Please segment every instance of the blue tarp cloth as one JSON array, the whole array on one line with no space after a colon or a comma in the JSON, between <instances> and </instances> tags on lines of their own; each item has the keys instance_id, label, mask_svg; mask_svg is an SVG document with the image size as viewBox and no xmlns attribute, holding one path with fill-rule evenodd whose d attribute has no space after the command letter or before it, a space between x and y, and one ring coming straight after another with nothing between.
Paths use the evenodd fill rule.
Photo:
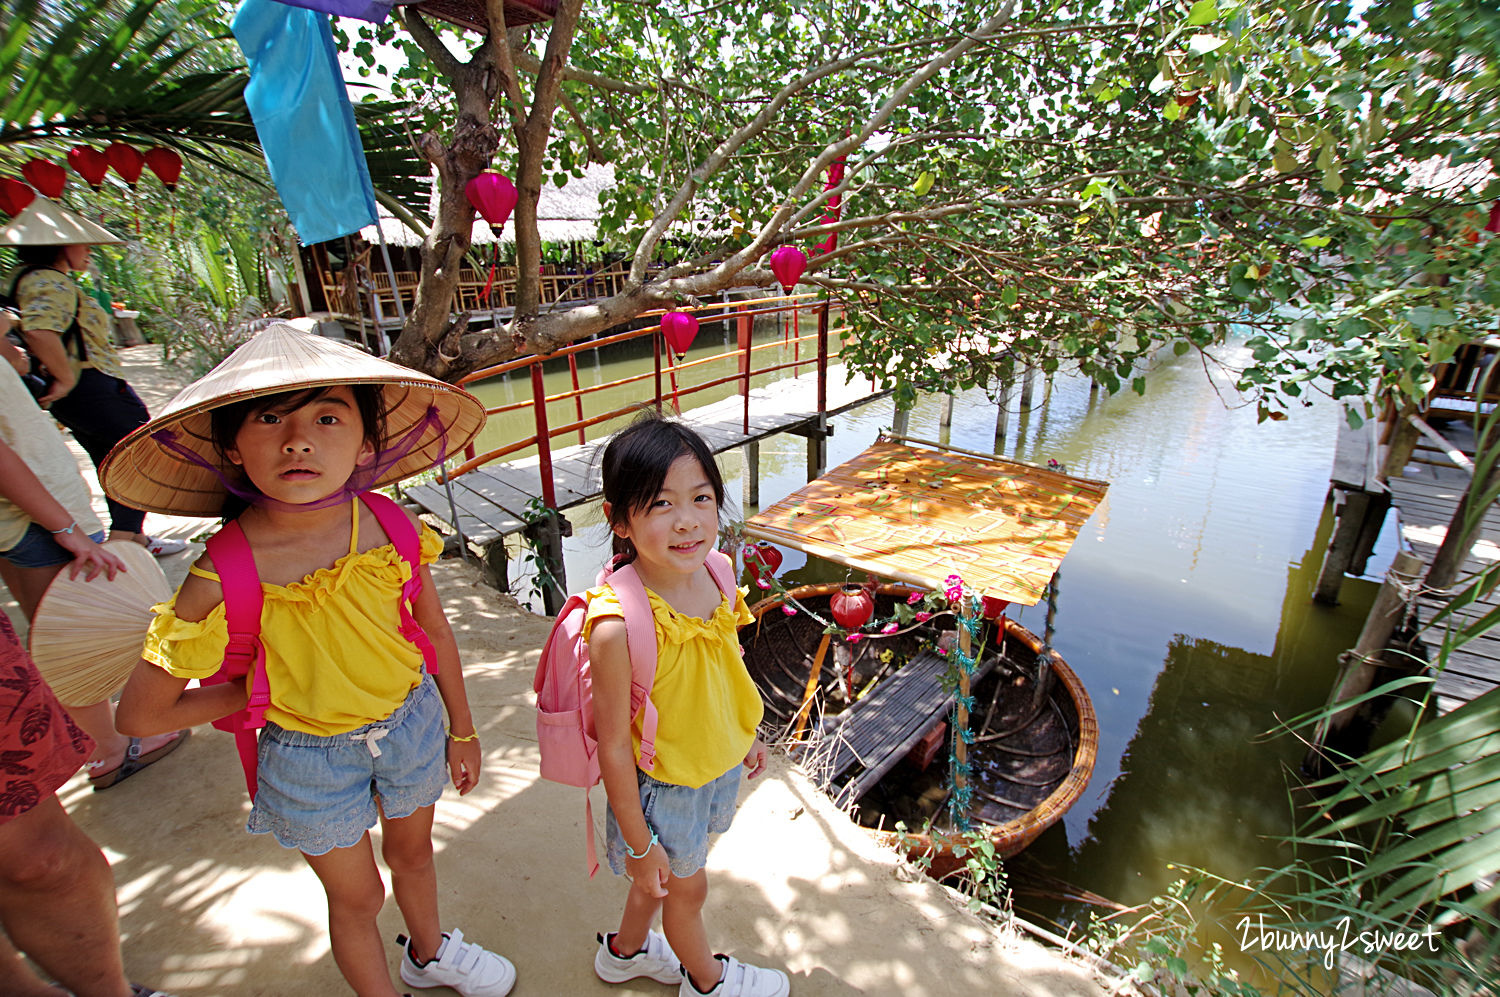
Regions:
<instances>
[{"instance_id":1,"label":"blue tarp cloth","mask_svg":"<svg viewBox=\"0 0 1500 997\"><path fill-rule=\"evenodd\" d=\"M274 184L303 245L335 239L377 222L377 211L363 150L338 64L327 15L271 0L244 0L231 25L251 70L245 96Z\"/></svg>"}]
</instances>

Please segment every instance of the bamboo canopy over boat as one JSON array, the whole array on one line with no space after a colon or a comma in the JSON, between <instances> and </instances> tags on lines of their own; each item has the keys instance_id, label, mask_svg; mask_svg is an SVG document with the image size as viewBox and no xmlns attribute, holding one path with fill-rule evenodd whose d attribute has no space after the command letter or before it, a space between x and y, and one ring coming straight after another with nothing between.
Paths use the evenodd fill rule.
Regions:
<instances>
[{"instance_id":1,"label":"bamboo canopy over boat","mask_svg":"<svg viewBox=\"0 0 1500 997\"><path fill-rule=\"evenodd\" d=\"M938 590L948 576L958 574L974 592L1021 605L1035 605L1086 521L1103 499L1108 484L1004 458L948 448L928 441L887 437L747 521L745 534L894 580Z\"/></svg>"}]
</instances>

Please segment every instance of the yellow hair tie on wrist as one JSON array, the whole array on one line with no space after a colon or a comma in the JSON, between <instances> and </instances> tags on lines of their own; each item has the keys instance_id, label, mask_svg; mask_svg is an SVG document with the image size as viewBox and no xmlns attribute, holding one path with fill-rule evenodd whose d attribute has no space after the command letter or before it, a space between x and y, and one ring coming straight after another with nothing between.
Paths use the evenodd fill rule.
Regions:
<instances>
[{"instance_id":1,"label":"yellow hair tie on wrist","mask_svg":"<svg viewBox=\"0 0 1500 997\"><path fill-rule=\"evenodd\" d=\"M478 737L477 730L469 735L463 736L453 735L450 730L447 734L448 738L453 741L463 743L477 741Z\"/></svg>"}]
</instances>

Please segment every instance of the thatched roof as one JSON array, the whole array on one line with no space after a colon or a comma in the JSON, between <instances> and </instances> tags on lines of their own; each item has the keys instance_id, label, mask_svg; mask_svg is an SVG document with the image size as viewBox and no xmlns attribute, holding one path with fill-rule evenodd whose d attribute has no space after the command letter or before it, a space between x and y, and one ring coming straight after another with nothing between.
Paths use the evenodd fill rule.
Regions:
<instances>
[{"instance_id":1,"label":"thatched roof","mask_svg":"<svg viewBox=\"0 0 1500 997\"><path fill-rule=\"evenodd\" d=\"M562 189L548 184L543 186L538 205L540 238L548 243L596 239L601 193L614 183L614 170L610 165L590 164L581 178L572 178ZM379 227L390 245L412 247L421 245L426 235L414 232L398 219L382 210ZM488 226L478 220L472 230L472 242L477 245L492 244L495 239ZM507 222L500 234L500 242L509 244L515 241L513 222ZM360 231L366 241L379 242L379 236L374 226L368 226Z\"/></svg>"}]
</instances>

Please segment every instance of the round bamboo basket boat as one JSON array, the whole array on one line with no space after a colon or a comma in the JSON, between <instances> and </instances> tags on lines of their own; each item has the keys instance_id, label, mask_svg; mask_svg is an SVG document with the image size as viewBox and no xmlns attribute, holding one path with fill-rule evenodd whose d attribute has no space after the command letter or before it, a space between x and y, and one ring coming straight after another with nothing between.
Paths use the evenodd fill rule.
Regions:
<instances>
[{"instance_id":1,"label":"round bamboo basket boat","mask_svg":"<svg viewBox=\"0 0 1500 997\"><path fill-rule=\"evenodd\" d=\"M1079 677L1055 651L1050 653L1051 682L1048 695L1056 716L1066 725L1071 755L1065 774L1019 816L999 821L976 819L972 825L987 835L1002 859L1020 853L1048 828L1058 822L1083 793L1095 767L1099 743L1097 715ZM757 621L741 629L741 641L747 648L746 661L767 705L767 720L783 725L786 734L793 725L786 714L797 707L808 687L809 665L814 655L805 636L800 646L772 645L767 653L775 662L760 661L756 651L764 630L774 628L788 597L778 595L763 600L750 608ZM872 832L896 849L933 856L932 872L940 876L962 863L952 856L956 835L939 830L919 833ZM1033 675L1043 642L1025 626L1002 616L1003 636L1001 647L1028 657ZM828 598L843 587L837 583L795 587L787 595L823 614ZM876 587L876 617L891 615L894 605L918 590L906 585L887 584ZM861 654L865 655L863 673L873 670L868 664L894 642L871 639L855 644L850 672L861 669ZM891 648L899 655L911 655L922 638L907 635L908 644ZM1018 686L1022 677L1014 672L1004 680ZM974 723L986 712L981 704L976 704ZM813 727L817 721L815 709L806 724ZM906 819L908 826L921 821Z\"/></svg>"}]
</instances>

